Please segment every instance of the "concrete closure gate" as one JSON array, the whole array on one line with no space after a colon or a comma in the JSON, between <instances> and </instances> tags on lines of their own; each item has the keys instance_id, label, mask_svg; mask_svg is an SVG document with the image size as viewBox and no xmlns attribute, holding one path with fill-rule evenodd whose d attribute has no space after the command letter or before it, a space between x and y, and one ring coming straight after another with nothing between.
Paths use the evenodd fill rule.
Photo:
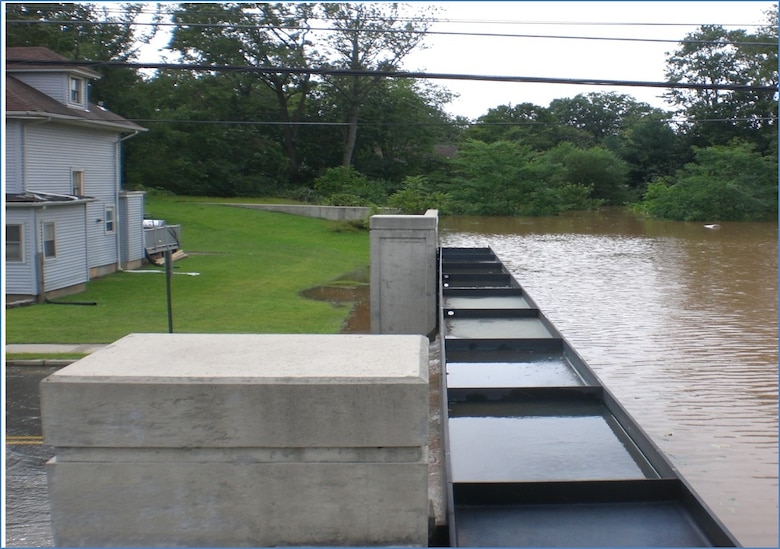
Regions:
<instances>
[{"instance_id":1,"label":"concrete closure gate","mask_svg":"<svg viewBox=\"0 0 780 549\"><path fill-rule=\"evenodd\" d=\"M427 546L429 538L429 340L438 325L441 348L441 415L445 454L445 501L450 546L739 546L729 532L545 316L489 248L437 248L437 211L421 216L374 216L371 220L371 328L374 335L276 335L132 334L56 373L41 383L42 419L46 443L54 447L55 457L47 465L55 544L62 546Z\"/></svg>"},{"instance_id":2,"label":"concrete closure gate","mask_svg":"<svg viewBox=\"0 0 780 549\"><path fill-rule=\"evenodd\" d=\"M54 537L57 546L322 546L426 546L428 538L428 339L412 335L263 335L133 334L53 374L41 383L42 419L46 443L54 447L55 456L47 465Z\"/></svg>"}]
</instances>

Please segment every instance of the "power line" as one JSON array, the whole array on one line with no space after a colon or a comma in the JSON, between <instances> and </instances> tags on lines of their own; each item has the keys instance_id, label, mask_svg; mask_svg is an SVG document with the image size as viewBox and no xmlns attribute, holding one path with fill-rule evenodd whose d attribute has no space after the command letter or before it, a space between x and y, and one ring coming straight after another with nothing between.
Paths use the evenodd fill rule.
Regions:
<instances>
[{"instance_id":1,"label":"power line","mask_svg":"<svg viewBox=\"0 0 780 549\"><path fill-rule=\"evenodd\" d=\"M426 30L383 29L361 29L354 32L369 33L403 34L415 34L445 36L481 37L496 38L517 38L571 40L612 41L683 44L727 44L737 46L759 46L776 47L777 43L767 42L746 42L710 40L666 39L623 37L576 36L477 32L438 31ZM347 32L343 30L324 27L308 27L257 25L233 23L206 23L184 22L179 23L165 22L138 22L131 25L166 27L180 27L246 30L274 30L297 31L330 32ZM95 26L124 24L110 21L50 20L8 20L8 24L50 24Z\"/></svg>"},{"instance_id":2,"label":"power line","mask_svg":"<svg viewBox=\"0 0 780 549\"><path fill-rule=\"evenodd\" d=\"M660 27L695 27L707 25L727 27L764 27L767 23L719 23L715 22L697 23L638 22L634 21L620 22L598 21L573 21L559 20L549 21L505 19L461 19L444 17L440 18L436 17L429 20L433 24L449 23L456 24L501 25L526 25L543 26L547 25L560 26L637 26ZM164 15L171 16L179 12L175 10L157 10L153 7L145 7L138 12L143 15ZM124 15L126 11L104 7L104 13ZM414 22L420 18L399 16L394 19L398 21ZM214 15L219 16L222 12L212 11L198 11L199 15L204 16ZM377 17L368 17L367 20L376 21L381 19ZM51 4L41 3L42 6L57 6L57 4ZM319 17L324 20L332 20L327 17Z\"/></svg>"},{"instance_id":3,"label":"power line","mask_svg":"<svg viewBox=\"0 0 780 549\"><path fill-rule=\"evenodd\" d=\"M139 119L133 118L128 120L137 123L149 124L156 123L195 125L225 125L248 126L276 126L345 127L350 123L334 122L291 121L285 122L233 120L192 120L170 119ZM550 122L527 121L505 122L457 121L425 122L386 122L367 120L360 120L360 126L407 127L434 127L469 126L492 127L543 126L568 126L564 123L556 121ZM728 122L777 122L777 117L740 117L738 118L687 119L673 118L659 119L658 122L683 123Z\"/></svg>"},{"instance_id":4,"label":"power line","mask_svg":"<svg viewBox=\"0 0 780 549\"><path fill-rule=\"evenodd\" d=\"M117 61L35 61L36 66L66 66L71 67L75 64L87 67L120 68L164 70L185 70L205 72L233 72L261 74L313 75L324 76L424 79L441 80L463 80L520 83L537 83L552 84L655 88L739 91L776 93L779 89L775 86L760 86L741 84L691 83L681 82L660 82L571 78L530 77L526 76L490 75L415 72L409 71L376 71L328 68L299 68L201 64L125 62ZM6 59L6 67L12 67L16 64L25 64L29 62Z\"/></svg>"}]
</instances>

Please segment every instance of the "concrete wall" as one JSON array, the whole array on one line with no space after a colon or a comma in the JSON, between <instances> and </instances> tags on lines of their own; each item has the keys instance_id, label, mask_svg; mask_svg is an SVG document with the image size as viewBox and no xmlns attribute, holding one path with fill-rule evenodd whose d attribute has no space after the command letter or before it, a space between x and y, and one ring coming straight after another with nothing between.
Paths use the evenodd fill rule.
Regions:
<instances>
[{"instance_id":1,"label":"concrete wall","mask_svg":"<svg viewBox=\"0 0 780 549\"><path fill-rule=\"evenodd\" d=\"M428 341L421 336L133 334L53 374L41 383L42 417L45 443L54 447L55 457L47 465L54 535L57 546L246 546L426 546L428 538Z\"/></svg>"},{"instance_id":2,"label":"concrete wall","mask_svg":"<svg viewBox=\"0 0 780 549\"><path fill-rule=\"evenodd\" d=\"M372 209L367 207L307 205L260 204L247 204L231 203L225 205L270 211L337 221L355 221L364 220L373 214ZM394 212L394 210L384 208L379 211L388 212Z\"/></svg>"},{"instance_id":3,"label":"concrete wall","mask_svg":"<svg viewBox=\"0 0 780 549\"><path fill-rule=\"evenodd\" d=\"M370 219L371 238L371 332L377 334L413 334L428 335L436 329L437 303L436 253L438 242L438 211L430 210L424 215L375 215Z\"/></svg>"}]
</instances>

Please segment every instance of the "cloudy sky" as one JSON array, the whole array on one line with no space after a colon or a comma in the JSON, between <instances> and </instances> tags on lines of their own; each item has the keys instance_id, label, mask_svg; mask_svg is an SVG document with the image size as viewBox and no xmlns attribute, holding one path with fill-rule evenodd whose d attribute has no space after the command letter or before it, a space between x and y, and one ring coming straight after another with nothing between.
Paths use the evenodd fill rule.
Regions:
<instances>
[{"instance_id":1,"label":"cloudy sky","mask_svg":"<svg viewBox=\"0 0 780 549\"><path fill-rule=\"evenodd\" d=\"M546 1L486 2L467 1L432 3L440 8L436 19L444 20L433 25L432 31L446 32L571 37L602 37L644 39L653 41L590 40L567 38L546 38L431 35L426 42L431 47L408 57L404 69L435 73L570 78L663 82L667 53L677 49L676 42L705 24L719 24L729 29L742 28L754 33L766 20L765 11L773 9L773 2L726 1L602 2L579 1L571 2ZM527 102L547 107L551 100L595 91L625 93L659 108L670 108L661 98L662 88L611 87L602 88L580 85L554 85L534 83L499 83L495 82L436 80L461 96L448 107L451 113L475 119L494 106Z\"/></svg>"},{"instance_id":2,"label":"cloudy sky","mask_svg":"<svg viewBox=\"0 0 780 549\"><path fill-rule=\"evenodd\" d=\"M432 32L457 34L431 34L426 38L427 49L414 52L405 60L403 70L448 74L663 82L667 53L676 49L679 41L702 25L711 24L721 25L729 29L742 28L752 32L766 23L766 11L773 9L773 1L716 1L494 1L409 2L411 10L432 6L438 8ZM448 80L435 80L435 84L442 85L460 96L447 107L449 113L475 119L495 106L527 102L546 107L554 99L592 92L613 92L630 95L655 107L670 109L661 97L664 88L602 87L576 85ZM143 61L158 61L167 36L159 36L141 57ZM633 40L604 40L591 38L620 38Z\"/></svg>"}]
</instances>

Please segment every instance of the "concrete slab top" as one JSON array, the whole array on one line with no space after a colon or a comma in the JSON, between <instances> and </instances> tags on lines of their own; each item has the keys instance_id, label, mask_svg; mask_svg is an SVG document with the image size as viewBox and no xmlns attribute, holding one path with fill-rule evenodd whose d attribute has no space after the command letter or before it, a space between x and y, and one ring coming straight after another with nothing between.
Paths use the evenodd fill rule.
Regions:
<instances>
[{"instance_id":1,"label":"concrete slab top","mask_svg":"<svg viewBox=\"0 0 780 549\"><path fill-rule=\"evenodd\" d=\"M428 383L428 340L418 335L204 334L131 334L53 374L48 378L49 382L77 381L82 382L103 381L107 378L134 380L141 383L147 380L177 382L184 379L212 383L268 383L276 380L300 384L355 383L373 383L379 380L408 383Z\"/></svg>"}]
</instances>

